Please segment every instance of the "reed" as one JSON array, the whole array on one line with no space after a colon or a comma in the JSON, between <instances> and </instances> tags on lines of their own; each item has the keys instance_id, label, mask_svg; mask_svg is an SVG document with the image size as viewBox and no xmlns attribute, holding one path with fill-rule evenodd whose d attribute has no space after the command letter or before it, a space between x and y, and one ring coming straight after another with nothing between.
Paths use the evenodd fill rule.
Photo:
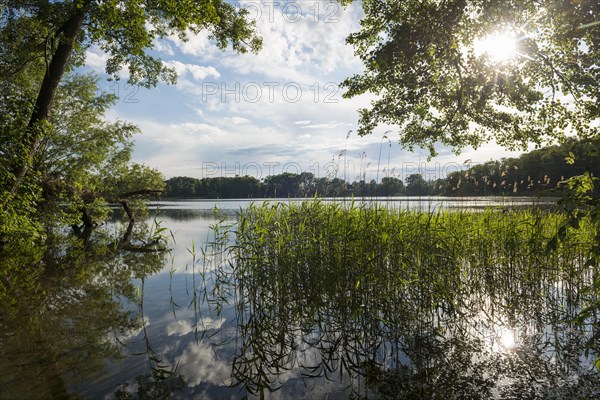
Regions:
<instances>
[{"instance_id":1,"label":"reed","mask_svg":"<svg viewBox=\"0 0 600 400\"><path fill-rule=\"evenodd\" d=\"M277 389L280 384L277 377L298 366L306 376L328 377L335 372L349 377L356 397L366 397L374 391L383 396L387 390L404 390L408 399L412 395L440 397L454 393L468 381L474 392L482 394L503 380L497 377L507 372L507 382L519 378L518 373L496 363L508 362L490 350L498 344L499 329L512 329L525 350L518 355L523 357L537 345L545 345L543 352L522 362L543 365L547 374L539 378L553 386L570 387L558 358L568 367L595 355L582 345L593 339L598 326L597 310L577 321L583 307L598 301L598 293L585 290L598 281L598 265L586 265L596 232L590 221L581 221L580 229L570 231L563 241L548 247L564 217L558 213L538 210L466 212L417 212L353 203L334 203L315 200L296 203L269 203L254 205L240 212L237 223L231 228L235 238L227 247L230 254L231 282L235 287L241 344L233 364L233 375L251 393ZM481 372L470 357L478 352L488 370ZM576 335L581 348L557 337L562 335Z\"/></svg>"},{"instance_id":2,"label":"reed","mask_svg":"<svg viewBox=\"0 0 600 400\"><path fill-rule=\"evenodd\" d=\"M287 277L295 275L299 281L311 276L346 276L350 289L378 281L396 284L426 280L430 282L443 276L458 277L460 273L467 273L477 278L471 283L476 284L488 274L505 275L509 281L524 283L530 280L538 281L543 277L546 281L579 278L588 271L584 266L589 254L595 232L593 225L584 220L581 229L573 230L552 252L546 250L564 218L560 213L537 210L468 212L470 211L441 211L433 213L398 210L354 203L329 203L316 200L296 203L277 203L252 206L241 212L235 230L236 240L235 253L238 273L249 274L258 277L262 274L274 274L283 269Z\"/></svg>"}]
</instances>

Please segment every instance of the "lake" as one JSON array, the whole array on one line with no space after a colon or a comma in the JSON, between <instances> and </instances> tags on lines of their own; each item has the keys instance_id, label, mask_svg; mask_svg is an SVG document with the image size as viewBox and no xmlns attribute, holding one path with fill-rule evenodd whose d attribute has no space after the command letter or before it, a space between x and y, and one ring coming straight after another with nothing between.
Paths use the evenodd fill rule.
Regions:
<instances>
[{"instance_id":1,"label":"lake","mask_svg":"<svg viewBox=\"0 0 600 400\"><path fill-rule=\"evenodd\" d=\"M571 322L591 299L582 288L597 277L597 268L558 278L548 273L513 284L512 280L521 273L519 262L508 260L510 275L468 275L460 265L441 260L437 265L457 267L438 287L435 270L430 278L403 276L403 289L375 277L345 280L324 270L307 276L285 275L296 267L269 270L270 259L252 266L254 274L241 274L227 247L237 239L222 232L235 221L235 213L248 208L249 200L186 200L152 202L148 229L135 232L140 237L169 236L170 253L145 253L116 250L109 245L125 230L122 224L110 223L84 241L70 237L55 244L49 254L16 256L6 264L16 281L3 282L0 346L2 350L0 389L1 399L68 398L105 399L160 398L198 399L279 398L333 399L368 398L590 398L600 394L600 376L594 365L596 354L586 345L596 333L598 315L590 315L582 325ZM393 209L430 211L545 206L553 201L528 198L392 198L374 202ZM248 241L236 263L247 263L261 243ZM35 263L46 266L39 276L24 267ZM461 291L438 299L444 285ZM298 263L292 255L292 259L276 259L279 266ZM302 203L302 199L289 199L281 203ZM324 260L332 255L310 255Z\"/></svg>"},{"instance_id":2,"label":"lake","mask_svg":"<svg viewBox=\"0 0 600 400\"><path fill-rule=\"evenodd\" d=\"M361 204L377 204L392 208L428 211L434 211L442 209L479 209L487 207L519 207L546 206L554 204L559 198L549 197L503 196L460 197L426 196L421 197L400 196L396 197L354 198L331 198L321 199L322 201L349 204L353 202ZM179 199L171 201L164 201L152 202L150 206L155 206L164 210L173 209L204 210L212 210L216 207L225 210L235 211L245 208L252 203L270 202L274 203L283 202L281 203L311 201L313 199L297 198L289 199L226 199L217 201L209 199Z\"/></svg>"}]
</instances>

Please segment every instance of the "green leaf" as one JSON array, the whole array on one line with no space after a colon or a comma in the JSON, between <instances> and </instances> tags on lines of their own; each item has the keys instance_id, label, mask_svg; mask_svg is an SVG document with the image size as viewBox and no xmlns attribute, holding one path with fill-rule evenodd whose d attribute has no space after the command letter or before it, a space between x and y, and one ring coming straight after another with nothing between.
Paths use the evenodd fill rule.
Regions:
<instances>
[{"instance_id":1,"label":"green leaf","mask_svg":"<svg viewBox=\"0 0 600 400\"><path fill-rule=\"evenodd\" d=\"M569 152L567 156L565 158L565 162L570 165L574 164L575 162L575 155L571 152Z\"/></svg>"}]
</instances>

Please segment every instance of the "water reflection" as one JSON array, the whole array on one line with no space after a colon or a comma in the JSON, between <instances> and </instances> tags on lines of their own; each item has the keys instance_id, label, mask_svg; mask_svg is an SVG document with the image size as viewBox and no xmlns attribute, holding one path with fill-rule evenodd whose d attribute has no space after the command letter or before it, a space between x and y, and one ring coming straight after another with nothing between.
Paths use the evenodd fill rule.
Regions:
<instances>
[{"instance_id":1,"label":"water reflection","mask_svg":"<svg viewBox=\"0 0 600 400\"><path fill-rule=\"evenodd\" d=\"M487 221L489 232L466 229L461 225L474 223L470 217L448 216L432 221L432 216L403 216L391 221L383 211L332 212L329 207L303 206L282 209L260 208L243 216L238 230L230 283L238 294L236 305L239 342L232 367L234 381L250 393L261 397L275 390L301 398L328 397L330 393L299 391L293 382L330 382L336 386L331 394L364 398L596 398L600 393L600 376L593 363L597 355L586 346L597 337L598 315L594 314L584 323L575 321L583 305L598 301L597 294L583 290L597 280L598 269L583 267L590 237L578 237L557 255L543 253L544 236L523 226L543 227L544 214L529 214L524 222L517 215L485 214L475 222ZM450 230L458 226L471 237L458 236ZM455 239L461 246L449 244Z\"/></svg>"},{"instance_id":2,"label":"water reflection","mask_svg":"<svg viewBox=\"0 0 600 400\"><path fill-rule=\"evenodd\" d=\"M559 198L547 197L517 196L478 196L460 197L430 196L390 196L386 197L371 197L321 198L320 201L328 203L380 205L390 208L402 210L433 211L448 209L482 209L488 207L549 207L555 204ZM235 212L245 209L251 204L261 204L265 202L272 204L284 203L283 204L311 202L314 198L290 198L284 199L268 198L258 199L225 199L221 200L203 199L189 199L158 201L150 204L154 207L158 207L163 210L168 211L176 210L180 212L184 210L198 212L198 211L211 212L216 208L223 211Z\"/></svg>"},{"instance_id":3,"label":"water reflection","mask_svg":"<svg viewBox=\"0 0 600 400\"><path fill-rule=\"evenodd\" d=\"M366 263L379 263L375 247L357 242L366 258L346 259L341 269L343 252L323 252L325 239L295 242L282 240L281 249L256 240L247 243L265 254L256 259L247 247L229 255L224 248L235 239L212 229L217 221L235 217L235 209L216 217L209 206L205 209L160 209L157 218L172 231L176 241L170 254L137 253L113 247L121 232L104 233L97 231L84 240L71 236L61 236L42 254L26 252L3 255L0 291L0 352L0 398L187 398L192 399L251 398L391 398L395 399L466 398L597 398L600 393L599 375L593 364L596 354L587 346L597 331L599 315L593 314L583 323L574 322L581 308L598 300L594 293L580 290L596 279L599 270L578 268L576 247L562 262L539 253L532 258L502 260L511 269L481 264L481 255L444 251L417 252L410 242L389 254L376 274L360 274ZM545 268L549 261L561 266L557 272Z\"/></svg>"},{"instance_id":4,"label":"water reflection","mask_svg":"<svg viewBox=\"0 0 600 400\"><path fill-rule=\"evenodd\" d=\"M589 329L566 321L573 316L563 312L555 319L547 319L540 324L529 319L527 305L509 310L515 328L502 327L503 311L487 308L488 318L478 320L478 301L465 301L466 307L449 312L450 305L426 287L412 290L406 287L407 296L398 296L397 291L377 285L366 291L353 290L344 278L309 276L291 276L280 270L267 277L240 276L237 284L242 300L238 305L239 346L233 361L233 378L250 393L262 396L269 391L284 390L285 396L325 398L325 393L297 392L297 384L289 388L290 380L305 382L325 380L336 384L334 393L361 398L530 398L596 398L600 391L599 376L593 365L593 356L586 356L585 342L593 334ZM542 314L559 305L553 298L528 293L533 302L543 302Z\"/></svg>"},{"instance_id":5,"label":"water reflection","mask_svg":"<svg viewBox=\"0 0 600 400\"><path fill-rule=\"evenodd\" d=\"M100 230L82 237L80 231L76 236L59 232L51 238L45 249L13 249L2 254L0 305L0 347L3 356L0 360L0 398L21 399L71 398L74 385L90 386L90 382L101 380L105 372L106 360L123 360L131 354L123 344L130 337L140 334L145 328L144 320L134 307L122 307L125 299L137 304L139 289L134 282L153 274L163 268L164 260L162 255L155 253L138 253L122 251L118 245L124 233L115 237ZM139 354L157 366L159 362L146 346ZM154 385L156 376L139 376L147 387Z\"/></svg>"}]
</instances>

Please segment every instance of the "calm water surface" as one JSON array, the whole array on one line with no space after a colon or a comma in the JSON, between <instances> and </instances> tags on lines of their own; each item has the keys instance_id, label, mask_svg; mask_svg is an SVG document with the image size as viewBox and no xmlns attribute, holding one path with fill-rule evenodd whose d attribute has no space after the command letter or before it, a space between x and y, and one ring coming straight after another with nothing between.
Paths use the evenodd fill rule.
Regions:
<instances>
[{"instance_id":1,"label":"calm water surface","mask_svg":"<svg viewBox=\"0 0 600 400\"><path fill-rule=\"evenodd\" d=\"M214 240L214 200L154 202L157 221L171 232L175 241L171 253L156 255L97 249L104 238L96 233L87 245L65 242L55 254L40 256L45 268L43 286L3 282L8 294L1 298L3 303L0 344L2 350L0 390L1 399L60 398L112 399L149 398L211 399L271 398L345 399L352 398L591 398L600 393L599 376L593 365L595 354L586 354L584 346L592 332L580 331L560 318L582 309L570 296L577 296L577 292L548 281L541 304L514 303L508 298L473 297L471 310L428 309L420 306L421 299L405 299L411 306L397 311L397 321L384 320L386 304L355 304L351 301L323 301L340 295L326 293L328 287L303 289L290 297L307 303L300 307L290 307L278 297L270 297L270 282L234 282L228 259L219 256L204 258L202 249ZM427 210L529 205L539 201L528 198L395 198L384 201L391 207ZM220 201L221 219L233 220L236 211L250 204L244 200ZM263 293L255 298L239 298L250 293ZM312 295L320 298L318 306L311 304ZM114 233L118 227L111 225L107 230Z\"/></svg>"},{"instance_id":2,"label":"calm water surface","mask_svg":"<svg viewBox=\"0 0 600 400\"><path fill-rule=\"evenodd\" d=\"M377 204L392 208L428 211L434 211L444 209L479 209L487 207L526 207L553 204L558 198L521 197L515 196L506 197L501 196L473 197L445 197L441 196L429 197L403 197L367 198L328 198L321 201L349 204L353 203L362 204ZM297 198L289 199L255 199L251 200L239 199L229 199L216 201L208 199L186 199L170 201L163 201L151 203L163 209L213 210L215 206L221 209L236 211L247 206L251 203L260 203L264 202L279 203L311 201L313 199Z\"/></svg>"}]
</instances>

